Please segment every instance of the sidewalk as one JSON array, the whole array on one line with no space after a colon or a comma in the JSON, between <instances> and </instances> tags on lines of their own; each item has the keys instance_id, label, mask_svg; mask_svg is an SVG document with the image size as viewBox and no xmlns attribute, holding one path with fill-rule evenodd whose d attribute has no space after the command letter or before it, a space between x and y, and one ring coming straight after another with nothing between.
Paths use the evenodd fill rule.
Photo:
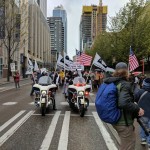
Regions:
<instances>
[{"instance_id":1,"label":"sidewalk","mask_svg":"<svg viewBox=\"0 0 150 150\"><path fill-rule=\"evenodd\" d=\"M7 78L0 78L0 85L5 85L6 84L13 83L14 82L14 78L11 76L10 75L10 80L11 81L7 82ZM21 81L28 80L30 78L25 78L21 77L20 80Z\"/></svg>"}]
</instances>

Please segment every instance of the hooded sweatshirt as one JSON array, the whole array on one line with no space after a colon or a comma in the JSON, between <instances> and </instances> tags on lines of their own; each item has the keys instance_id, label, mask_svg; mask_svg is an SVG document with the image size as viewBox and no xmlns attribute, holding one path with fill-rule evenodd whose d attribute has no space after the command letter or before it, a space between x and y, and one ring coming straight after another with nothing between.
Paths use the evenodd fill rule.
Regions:
<instances>
[{"instance_id":1,"label":"hooded sweatshirt","mask_svg":"<svg viewBox=\"0 0 150 150\"><path fill-rule=\"evenodd\" d=\"M116 85L121 84L120 89L118 89L118 108L121 109L121 116L117 124L115 125L133 125L133 120L135 116L137 116L140 109L138 105L134 104L134 99L132 85L130 82L126 81L126 79L125 78L115 77L109 77L104 80L104 83L108 84L113 83Z\"/></svg>"}]
</instances>

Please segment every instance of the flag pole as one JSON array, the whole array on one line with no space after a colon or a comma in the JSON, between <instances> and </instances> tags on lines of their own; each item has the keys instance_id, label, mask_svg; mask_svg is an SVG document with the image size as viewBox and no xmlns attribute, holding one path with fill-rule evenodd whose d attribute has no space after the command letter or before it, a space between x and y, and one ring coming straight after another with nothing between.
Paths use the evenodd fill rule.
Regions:
<instances>
[{"instance_id":1,"label":"flag pole","mask_svg":"<svg viewBox=\"0 0 150 150\"><path fill-rule=\"evenodd\" d=\"M64 75L66 71L65 68L65 50L63 50L64 54Z\"/></svg>"},{"instance_id":2,"label":"flag pole","mask_svg":"<svg viewBox=\"0 0 150 150\"><path fill-rule=\"evenodd\" d=\"M93 65L93 63L95 59L97 53L96 53L91 66L90 68L90 72L91 72Z\"/></svg>"}]
</instances>

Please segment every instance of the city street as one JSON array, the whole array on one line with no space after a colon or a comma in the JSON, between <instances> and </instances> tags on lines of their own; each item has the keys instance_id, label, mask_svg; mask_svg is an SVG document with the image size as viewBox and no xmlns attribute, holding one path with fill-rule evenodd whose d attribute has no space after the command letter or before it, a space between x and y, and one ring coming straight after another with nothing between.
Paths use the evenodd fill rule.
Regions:
<instances>
[{"instance_id":1,"label":"city street","mask_svg":"<svg viewBox=\"0 0 150 150\"><path fill-rule=\"evenodd\" d=\"M0 144L1 150L47 150L78 150L108 150L106 149L114 150L118 150L118 143L115 137L108 126L103 124L98 117L95 109L94 104L95 95L92 92L90 95L90 106L84 118L79 117L79 114L72 112L69 107L62 93L62 89L58 90L56 95L57 111L50 110L46 116L42 117L39 109L35 107L33 101L33 97L29 96L31 88L31 84L26 84L30 81L22 81L22 85L20 89L10 89L14 85L10 84L4 85L3 86L7 91L0 92L0 128ZM137 150L145 150L146 148L140 146L139 141L137 141Z\"/></svg>"}]
</instances>

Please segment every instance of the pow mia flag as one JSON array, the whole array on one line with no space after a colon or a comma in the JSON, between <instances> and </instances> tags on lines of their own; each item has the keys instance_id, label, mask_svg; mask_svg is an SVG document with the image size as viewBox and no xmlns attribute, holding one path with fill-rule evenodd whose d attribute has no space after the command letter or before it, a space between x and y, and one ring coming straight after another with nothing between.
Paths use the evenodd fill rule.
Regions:
<instances>
[{"instance_id":1,"label":"pow mia flag","mask_svg":"<svg viewBox=\"0 0 150 150\"><path fill-rule=\"evenodd\" d=\"M64 59L60 53L57 61L57 66L62 67L60 68L65 68L66 70L70 70L70 68L69 64L65 63L67 62L64 63Z\"/></svg>"},{"instance_id":2,"label":"pow mia flag","mask_svg":"<svg viewBox=\"0 0 150 150\"><path fill-rule=\"evenodd\" d=\"M106 64L98 54L96 53L93 63L93 65L94 65L103 70L104 71L106 71L107 65Z\"/></svg>"},{"instance_id":3,"label":"pow mia flag","mask_svg":"<svg viewBox=\"0 0 150 150\"><path fill-rule=\"evenodd\" d=\"M114 69L107 66L106 64L98 54L96 53L93 63L93 65L94 65L106 72L114 72L115 70Z\"/></svg>"},{"instance_id":4,"label":"pow mia flag","mask_svg":"<svg viewBox=\"0 0 150 150\"><path fill-rule=\"evenodd\" d=\"M70 64L74 63L73 62L65 52L64 55L64 59L65 65L66 63L68 67L69 66L70 68Z\"/></svg>"}]
</instances>

